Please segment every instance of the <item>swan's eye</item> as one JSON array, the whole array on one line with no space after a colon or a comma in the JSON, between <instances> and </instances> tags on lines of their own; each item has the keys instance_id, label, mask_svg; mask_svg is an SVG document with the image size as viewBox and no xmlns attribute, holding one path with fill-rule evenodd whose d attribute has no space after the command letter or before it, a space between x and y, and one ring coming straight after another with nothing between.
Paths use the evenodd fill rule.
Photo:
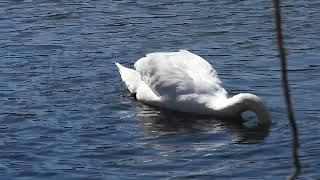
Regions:
<instances>
[{"instance_id":1,"label":"swan's eye","mask_svg":"<svg viewBox=\"0 0 320 180\"><path fill-rule=\"evenodd\" d=\"M244 125L247 127L251 127L256 126L256 125L258 121L258 119L256 113L255 113L252 111L246 111L241 114L243 121Z\"/></svg>"}]
</instances>

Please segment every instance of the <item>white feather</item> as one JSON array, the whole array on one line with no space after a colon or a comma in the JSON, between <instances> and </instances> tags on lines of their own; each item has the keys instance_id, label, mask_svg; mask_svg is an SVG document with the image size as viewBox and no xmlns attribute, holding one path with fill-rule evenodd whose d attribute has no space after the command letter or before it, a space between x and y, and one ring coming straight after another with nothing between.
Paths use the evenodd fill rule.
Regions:
<instances>
[{"instance_id":1,"label":"white feather","mask_svg":"<svg viewBox=\"0 0 320 180\"><path fill-rule=\"evenodd\" d=\"M222 87L216 72L208 62L202 58L186 50L181 50L178 52L161 52L148 54L144 57L140 59L134 64L135 70L123 67L121 64L116 63L122 78L131 93L136 93L137 100L153 106L162 107L178 111L195 113L200 114L207 114L230 117L235 116L240 116L242 112L249 109L255 111L260 117L261 121L269 122L269 116L260 98L254 95L246 93L235 96L231 98L227 98L227 91Z\"/></svg>"}]
</instances>

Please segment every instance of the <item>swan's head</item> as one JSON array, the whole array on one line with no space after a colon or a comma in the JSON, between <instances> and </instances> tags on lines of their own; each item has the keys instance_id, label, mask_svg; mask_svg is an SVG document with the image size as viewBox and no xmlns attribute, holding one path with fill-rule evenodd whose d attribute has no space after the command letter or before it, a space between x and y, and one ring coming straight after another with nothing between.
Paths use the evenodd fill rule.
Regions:
<instances>
[{"instance_id":1,"label":"swan's head","mask_svg":"<svg viewBox=\"0 0 320 180\"><path fill-rule=\"evenodd\" d=\"M259 121L258 123L261 125L266 126L270 126L271 122L271 118L269 113L266 107L261 98L253 94L247 93L241 93L237 95L236 95L229 99L232 99L233 103L235 103L235 107L237 110L237 112L241 114L246 111L251 111L255 113Z\"/></svg>"}]
</instances>

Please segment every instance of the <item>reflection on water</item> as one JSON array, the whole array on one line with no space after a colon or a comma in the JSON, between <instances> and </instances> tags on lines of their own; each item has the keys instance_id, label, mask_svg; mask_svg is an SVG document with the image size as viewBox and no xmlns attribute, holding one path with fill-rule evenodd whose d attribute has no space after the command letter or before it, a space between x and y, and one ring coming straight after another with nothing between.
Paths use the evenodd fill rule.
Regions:
<instances>
[{"instance_id":1,"label":"reflection on water","mask_svg":"<svg viewBox=\"0 0 320 180\"><path fill-rule=\"evenodd\" d=\"M184 179L188 178L201 179L230 179L236 177L240 179L283 179L291 172L290 139L285 109L283 105L279 74L279 66L274 38L272 2L260 0L256 1L174 1L170 0L156 1L67 1L43 0L39 1L5 0L0 2L0 138L0 179L171 179ZM176 51L180 49L186 49L203 57L213 65L229 94L236 94L240 92L250 92L256 94L265 100L273 119L274 124L267 130L247 126L247 122L251 122L250 116L243 125L237 121L216 119L209 117L193 116L149 107L126 97L119 97L125 88L114 64L115 61L130 66L138 59L148 53L159 51ZM287 0L284 5L285 26L288 51L289 76L292 83L294 102L301 134L301 155L304 168L301 177L312 179L319 177L319 109L320 100L319 95L319 55L320 49L319 42L320 21L318 1Z\"/></svg>"},{"instance_id":2,"label":"reflection on water","mask_svg":"<svg viewBox=\"0 0 320 180\"><path fill-rule=\"evenodd\" d=\"M257 143L263 141L267 137L269 132L269 128L263 128L255 126L251 127L248 127L243 123L244 119L217 119L213 117L207 116L202 116L168 110L164 109L156 108L137 102L136 101L137 113L137 117L139 118L146 136L154 136L165 135L173 133L184 133L205 132L209 133L230 132L233 137L232 140L235 143Z\"/></svg>"}]
</instances>

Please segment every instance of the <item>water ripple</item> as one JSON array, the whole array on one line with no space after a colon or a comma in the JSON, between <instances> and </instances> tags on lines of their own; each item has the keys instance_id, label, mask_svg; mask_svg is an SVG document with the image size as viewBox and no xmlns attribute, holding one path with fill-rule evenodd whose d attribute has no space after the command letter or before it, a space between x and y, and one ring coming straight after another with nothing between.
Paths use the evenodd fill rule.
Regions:
<instances>
[{"instance_id":1,"label":"water ripple","mask_svg":"<svg viewBox=\"0 0 320 180\"><path fill-rule=\"evenodd\" d=\"M39 1L27 1L15 0L0 2L0 52L2 56L0 63L0 148L2 152L0 156L0 174L3 179L184 179L225 179L229 178L246 179L251 178L278 179L287 177L292 168L290 131L286 117L282 96L273 22L273 7L271 2L262 0L256 1L168 1L88 1L74 2L45 0ZM273 123L269 131L250 127L250 116L243 125L238 121L188 115L149 107L133 100L125 90L113 62L119 62L129 66L147 53L158 51L175 51L181 49L187 49L203 57L213 64L229 94L233 95L241 92L250 92L261 96L266 102L272 115ZM319 105L319 56L320 48L318 32L320 32L320 19L318 15L319 2L297 0L283 2L285 39L288 53L289 76L292 88L301 141L301 158L304 170L300 178L313 179L318 178L319 140L318 135Z\"/></svg>"}]
</instances>

